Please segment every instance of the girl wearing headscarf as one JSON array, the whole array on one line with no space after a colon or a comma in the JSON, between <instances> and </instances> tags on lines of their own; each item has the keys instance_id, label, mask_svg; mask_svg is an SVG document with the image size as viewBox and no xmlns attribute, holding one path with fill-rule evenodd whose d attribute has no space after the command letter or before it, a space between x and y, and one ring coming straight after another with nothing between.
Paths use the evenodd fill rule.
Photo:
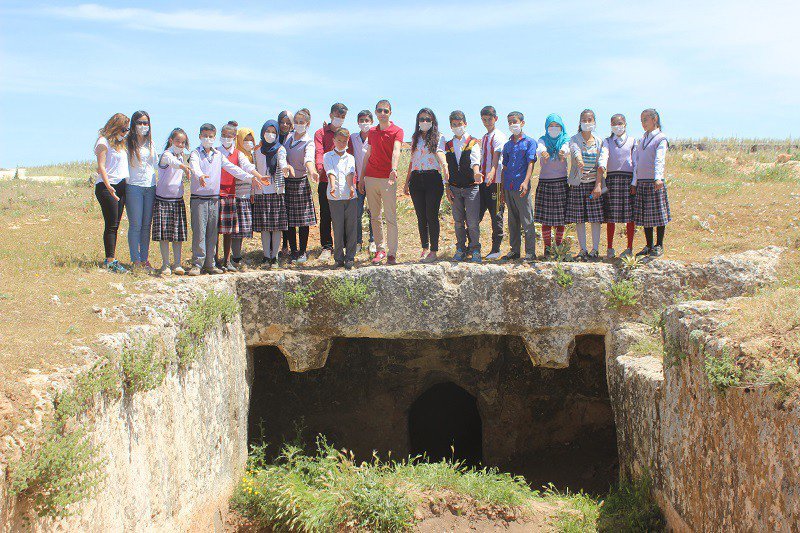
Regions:
<instances>
[{"instance_id":1,"label":"girl wearing headscarf","mask_svg":"<svg viewBox=\"0 0 800 533\"><path fill-rule=\"evenodd\" d=\"M283 145L287 137L294 129L293 120L294 122L294 114L287 110L285 110L280 112L277 120L279 125L278 140ZM290 233L287 229L283 234L280 257L287 257L290 255L289 248L289 241Z\"/></svg>"},{"instance_id":2,"label":"girl wearing headscarf","mask_svg":"<svg viewBox=\"0 0 800 533\"><path fill-rule=\"evenodd\" d=\"M282 232L288 229L287 210L284 197L285 189L284 174L287 163L287 153L285 148L278 140L279 123L274 120L268 120L263 125L260 132L260 145L256 148L254 157L257 170L268 178L268 183L254 195L253 218L253 230L261 233L262 246L264 255L261 264L266 268L272 268L277 262Z\"/></svg>"},{"instance_id":3,"label":"girl wearing headscarf","mask_svg":"<svg viewBox=\"0 0 800 533\"><path fill-rule=\"evenodd\" d=\"M566 132L562 118L556 114L549 114L545 121L545 133L537 142L537 156L541 163L540 173L535 195L534 216L534 222L541 224L545 249L544 260L552 259L552 230L555 226L555 246L562 244L566 221L566 214L569 190L567 184L569 145L569 137Z\"/></svg>"},{"instance_id":4,"label":"girl wearing headscarf","mask_svg":"<svg viewBox=\"0 0 800 533\"><path fill-rule=\"evenodd\" d=\"M236 181L235 190L235 205L238 222L238 230L231 235L231 260L234 267L240 270L244 269L243 258L243 239L252 237L253 216L252 211L252 183ZM237 129L235 143L236 148L239 152L250 164L254 164L255 134L251 128L243 127Z\"/></svg>"}]
</instances>

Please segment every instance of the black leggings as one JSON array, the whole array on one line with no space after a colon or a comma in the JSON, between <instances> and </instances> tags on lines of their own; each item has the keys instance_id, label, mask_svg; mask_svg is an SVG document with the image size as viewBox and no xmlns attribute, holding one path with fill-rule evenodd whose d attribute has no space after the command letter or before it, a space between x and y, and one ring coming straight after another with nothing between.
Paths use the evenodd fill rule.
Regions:
<instances>
[{"instance_id":1,"label":"black leggings","mask_svg":"<svg viewBox=\"0 0 800 533\"><path fill-rule=\"evenodd\" d=\"M293 227L289 227L287 231L289 235L288 239L291 251L293 254L298 252L297 234L299 231L299 240L300 248L299 252L301 255L306 253L309 234L309 226L303 226L298 228Z\"/></svg>"},{"instance_id":2,"label":"black leggings","mask_svg":"<svg viewBox=\"0 0 800 533\"><path fill-rule=\"evenodd\" d=\"M656 244L663 247L663 243L665 231L665 226L657 226L656 229ZM653 227L645 227L644 230L647 246L651 248L653 247Z\"/></svg>"},{"instance_id":3,"label":"black leggings","mask_svg":"<svg viewBox=\"0 0 800 533\"><path fill-rule=\"evenodd\" d=\"M432 252L438 251L440 230L439 213L440 204L444 191L441 174L437 171L413 171L409 178L409 191L417 218L420 238L422 248L427 249L429 245Z\"/></svg>"},{"instance_id":4,"label":"black leggings","mask_svg":"<svg viewBox=\"0 0 800 533\"><path fill-rule=\"evenodd\" d=\"M105 258L114 258L119 225L123 214L125 202L125 182L124 180L117 184L111 184L120 201L115 200L102 181L95 186L95 195L100 205L105 224L104 228L103 239L105 254Z\"/></svg>"}]
</instances>

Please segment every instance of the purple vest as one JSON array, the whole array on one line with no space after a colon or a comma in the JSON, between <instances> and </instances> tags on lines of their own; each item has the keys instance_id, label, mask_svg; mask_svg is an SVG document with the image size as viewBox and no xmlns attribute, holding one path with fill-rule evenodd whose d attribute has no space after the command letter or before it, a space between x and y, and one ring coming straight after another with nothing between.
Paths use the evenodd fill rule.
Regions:
<instances>
[{"instance_id":1,"label":"purple vest","mask_svg":"<svg viewBox=\"0 0 800 533\"><path fill-rule=\"evenodd\" d=\"M167 165L162 167L161 162L159 158L158 171L158 179L155 193L157 197L165 199L175 199L182 198L184 193L183 176L183 171L179 168L174 168Z\"/></svg>"},{"instance_id":2,"label":"purple vest","mask_svg":"<svg viewBox=\"0 0 800 533\"><path fill-rule=\"evenodd\" d=\"M546 161L540 158L541 166L539 179L543 181L562 179L566 178L568 173L567 166L567 161L561 161L557 154L555 157L551 157Z\"/></svg>"},{"instance_id":3,"label":"purple vest","mask_svg":"<svg viewBox=\"0 0 800 533\"><path fill-rule=\"evenodd\" d=\"M655 178L655 166L656 152L659 145L662 141L667 142L666 136L660 131L655 137L651 138L645 142L646 135L637 142L634 154L634 164L636 168L637 178L637 182L642 181L653 181Z\"/></svg>"},{"instance_id":4,"label":"purple vest","mask_svg":"<svg viewBox=\"0 0 800 533\"><path fill-rule=\"evenodd\" d=\"M617 137L613 135L606 139L606 146L608 150L608 159L606 173L620 172L633 173L633 151L635 144L635 139L629 134L626 140L620 147L617 142Z\"/></svg>"},{"instance_id":5,"label":"purple vest","mask_svg":"<svg viewBox=\"0 0 800 533\"><path fill-rule=\"evenodd\" d=\"M195 178L191 180L191 195L203 197L218 197L220 193L221 167L221 158L224 157L218 149L213 150L211 158L209 159L202 146L199 146L193 155L198 158L199 165L203 173L208 176L205 187L201 186L199 180Z\"/></svg>"}]
</instances>

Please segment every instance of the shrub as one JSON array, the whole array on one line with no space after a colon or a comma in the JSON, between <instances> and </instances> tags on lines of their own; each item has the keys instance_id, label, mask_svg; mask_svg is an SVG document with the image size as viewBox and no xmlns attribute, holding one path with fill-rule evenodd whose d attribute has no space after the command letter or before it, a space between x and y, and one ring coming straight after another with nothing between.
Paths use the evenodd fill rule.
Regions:
<instances>
[{"instance_id":1,"label":"shrub","mask_svg":"<svg viewBox=\"0 0 800 533\"><path fill-rule=\"evenodd\" d=\"M178 335L176 346L179 366L188 366L199 357L202 340L206 333L220 322L226 323L230 322L240 309L236 296L232 294L222 293L212 290L203 297L191 303L183 320L182 329Z\"/></svg>"},{"instance_id":2,"label":"shrub","mask_svg":"<svg viewBox=\"0 0 800 533\"><path fill-rule=\"evenodd\" d=\"M366 302L373 294L373 292L368 281L345 277L343 278L331 278L326 282L325 287L327 294L332 301L343 307L353 307L358 306Z\"/></svg>"},{"instance_id":3,"label":"shrub","mask_svg":"<svg viewBox=\"0 0 800 533\"><path fill-rule=\"evenodd\" d=\"M569 491L563 492L558 491L553 484L545 485L544 499L555 502L567 504L558 511L557 520L558 531L566 533L593 533L597 531L596 526L599 514L600 504L595 498L581 491L574 493Z\"/></svg>"},{"instance_id":4,"label":"shrub","mask_svg":"<svg viewBox=\"0 0 800 533\"><path fill-rule=\"evenodd\" d=\"M617 532L621 531L640 532L656 532L665 531L665 522L660 510L652 497L652 481L647 474L630 482L624 482L613 487L605 500L600 507L597 531Z\"/></svg>"},{"instance_id":5,"label":"shrub","mask_svg":"<svg viewBox=\"0 0 800 533\"><path fill-rule=\"evenodd\" d=\"M120 360L123 376L122 381L124 390L129 393L151 390L161 384L166 374L167 362L152 340L143 346L134 346L123 349Z\"/></svg>"},{"instance_id":6,"label":"shrub","mask_svg":"<svg viewBox=\"0 0 800 533\"><path fill-rule=\"evenodd\" d=\"M308 307L312 298L319 292L312 290L310 286L305 287L299 287L293 291L286 291L284 294L284 302L285 306L291 309L304 309Z\"/></svg>"},{"instance_id":7,"label":"shrub","mask_svg":"<svg viewBox=\"0 0 800 533\"><path fill-rule=\"evenodd\" d=\"M113 398L118 398L121 393L119 372L115 364L110 360L106 358L94 364L88 371L78 374L71 390L56 395L55 402L55 421L60 424L86 410L91 404L95 395L100 393L108 395Z\"/></svg>"},{"instance_id":8,"label":"shrub","mask_svg":"<svg viewBox=\"0 0 800 533\"><path fill-rule=\"evenodd\" d=\"M724 392L727 388L740 385L742 376L742 371L736 363L734 357L730 354L728 350L723 349L722 354L718 357L707 353L704 362L704 369L707 377L711 385L719 392Z\"/></svg>"},{"instance_id":9,"label":"shrub","mask_svg":"<svg viewBox=\"0 0 800 533\"><path fill-rule=\"evenodd\" d=\"M562 287L566 289L570 288L573 284L573 276L567 272L562 268L560 264L556 264L554 271L556 275L556 282Z\"/></svg>"},{"instance_id":10,"label":"shrub","mask_svg":"<svg viewBox=\"0 0 800 533\"><path fill-rule=\"evenodd\" d=\"M621 280L611 284L609 289L603 289L602 293L607 297L609 306L615 309L620 309L633 306L637 304L639 300L639 289L633 280Z\"/></svg>"}]
</instances>

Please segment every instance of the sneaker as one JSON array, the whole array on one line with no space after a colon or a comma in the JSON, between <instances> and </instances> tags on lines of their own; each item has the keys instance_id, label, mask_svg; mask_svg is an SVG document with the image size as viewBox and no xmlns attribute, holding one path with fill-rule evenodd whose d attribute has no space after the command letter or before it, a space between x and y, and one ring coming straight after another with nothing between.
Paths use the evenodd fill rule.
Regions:
<instances>
[{"instance_id":1,"label":"sneaker","mask_svg":"<svg viewBox=\"0 0 800 533\"><path fill-rule=\"evenodd\" d=\"M518 253L513 252L509 252L500 259L503 261L509 261L516 260L520 259L521 255Z\"/></svg>"},{"instance_id":2,"label":"sneaker","mask_svg":"<svg viewBox=\"0 0 800 533\"><path fill-rule=\"evenodd\" d=\"M332 256L332 254L331 250L326 248L327 249L323 249L318 258L321 262L326 262L330 260Z\"/></svg>"},{"instance_id":3,"label":"sneaker","mask_svg":"<svg viewBox=\"0 0 800 533\"><path fill-rule=\"evenodd\" d=\"M354 261L350 260L351 261L345 261L344 263L344 267L346 270L350 270L353 269L354 265Z\"/></svg>"},{"instance_id":4,"label":"sneaker","mask_svg":"<svg viewBox=\"0 0 800 533\"><path fill-rule=\"evenodd\" d=\"M433 263L437 261L437 251L430 251L422 260L423 263Z\"/></svg>"},{"instance_id":5,"label":"sneaker","mask_svg":"<svg viewBox=\"0 0 800 533\"><path fill-rule=\"evenodd\" d=\"M298 255L293 261L293 263L298 264L302 264L307 263L308 259L307 255L305 253Z\"/></svg>"},{"instance_id":6,"label":"sneaker","mask_svg":"<svg viewBox=\"0 0 800 533\"><path fill-rule=\"evenodd\" d=\"M427 249L423 249L421 252L420 258L419 259L420 261L424 261L428 254L429 253Z\"/></svg>"},{"instance_id":7,"label":"sneaker","mask_svg":"<svg viewBox=\"0 0 800 533\"><path fill-rule=\"evenodd\" d=\"M370 242L369 247L369 252L373 254L376 254L377 252L377 247L375 243L376 242Z\"/></svg>"},{"instance_id":8,"label":"sneaker","mask_svg":"<svg viewBox=\"0 0 800 533\"><path fill-rule=\"evenodd\" d=\"M611 260L615 259L616 255L616 253L614 249L612 248L608 248L606 255L606 259Z\"/></svg>"},{"instance_id":9,"label":"sneaker","mask_svg":"<svg viewBox=\"0 0 800 533\"><path fill-rule=\"evenodd\" d=\"M343 261L336 261L335 264L335 268L342 268L345 266L345 262Z\"/></svg>"},{"instance_id":10,"label":"sneaker","mask_svg":"<svg viewBox=\"0 0 800 533\"><path fill-rule=\"evenodd\" d=\"M588 255L588 261L591 262L596 262L600 260L598 251L592 250Z\"/></svg>"},{"instance_id":11,"label":"sneaker","mask_svg":"<svg viewBox=\"0 0 800 533\"><path fill-rule=\"evenodd\" d=\"M279 257L283 257L284 258L292 256L288 248L282 248L279 253Z\"/></svg>"},{"instance_id":12,"label":"sneaker","mask_svg":"<svg viewBox=\"0 0 800 533\"><path fill-rule=\"evenodd\" d=\"M663 255L663 246L657 245L652 248L652 249L650 253L650 257L659 257Z\"/></svg>"},{"instance_id":13,"label":"sneaker","mask_svg":"<svg viewBox=\"0 0 800 533\"><path fill-rule=\"evenodd\" d=\"M379 251L377 252L376 252L372 260L372 264L376 265L380 264L386 257L386 255L384 251Z\"/></svg>"},{"instance_id":14,"label":"sneaker","mask_svg":"<svg viewBox=\"0 0 800 533\"><path fill-rule=\"evenodd\" d=\"M203 272L210 275L214 275L223 274L225 271L222 269L215 266L210 267L212 268L206 268L201 272Z\"/></svg>"},{"instance_id":15,"label":"sneaker","mask_svg":"<svg viewBox=\"0 0 800 533\"><path fill-rule=\"evenodd\" d=\"M170 265L165 265L160 269L158 271L158 275L163 276L171 276L172 272L169 266Z\"/></svg>"},{"instance_id":16,"label":"sneaker","mask_svg":"<svg viewBox=\"0 0 800 533\"><path fill-rule=\"evenodd\" d=\"M545 247L543 258L544 261L550 261L553 256L550 245L549 246Z\"/></svg>"},{"instance_id":17,"label":"sneaker","mask_svg":"<svg viewBox=\"0 0 800 533\"><path fill-rule=\"evenodd\" d=\"M460 250L457 250L454 255L451 261L458 262L464 261L466 256L464 251Z\"/></svg>"},{"instance_id":18,"label":"sneaker","mask_svg":"<svg viewBox=\"0 0 800 533\"><path fill-rule=\"evenodd\" d=\"M145 261L143 265L145 270L148 274L150 274L154 273L156 269L150 264L149 260Z\"/></svg>"},{"instance_id":19,"label":"sneaker","mask_svg":"<svg viewBox=\"0 0 800 533\"><path fill-rule=\"evenodd\" d=\"M397 264L396 257L392 255L388 255L387 258L387 265L395 265Z\"/></svg>"},{"instance_id":20,"label":"sneaker","mask_svg":"<svg viewBox=\"0 0 800 533\"><path fill-rule=\"evenodd\" d=\"M497 251L493 251L488 254L485 258L486 260L490 260L491 261L500 259L501 255L499 250Z\"/></svg>"},{"instance_id":21,"label":"sneaker","mask_svg":"<svg viewBox=\"0 0 800 533\"><path fill-rule=\"evenodd\" d=\"M620 254L620 259L623 259L627 257L631 257L633 254L633 253L632 249L628 248Z\"/></svg>"},{"instance_id":22,"label":"sneaker","mask_svg":"<svg viewBox=\"0 0 800 533\"><path fill-rule=\"evenodd\" d=\"M234 265L232 262L229 262L225 264L224 269L225 271L230 272L238 272L238 270Z\"/></svg>"},{"instance_id":23,"label":"sneaker","mask_svg":"<svg viewBox=\"0 0 800 533\"><path fill-rule=\"evenodd\" d=\"M471 262L474 263L482 263L482 256L481 258L480 250L474 250L472 253L471 258Z\"/></svg>"},{"instance_id":24,"label":"sneaker","mask_svg":"<svg viewBox=\"0 0 800 533\"><path fill-rule=\"evenodd\" d=\"M536 262L537 261L537 257L535 253L531 254L526 255L525 260L525 262L531 264Z\"/></svg>"},{"instance_id":25,"label":"sneaker","mask_svg":"<svg viewBox=\"0 0 800 533\"><path fill-rule=\"evenodd\" d=\"M642 250L635 255L638 257L649 256L651 252L651 248L648 246L644 246Z\"/></svg>"},{"instance_id":26,"label":"sneaker","mask_svg":"<svg viewBox=\"0 0 800 533\"><path fill-rule=\"evenodd\" d=\"M106 268L113 273L124 274L128 272L128 270L120 264L118 260L114 259L113 261L109 262L105 262Z\"/></svg>"},{"instance_id":27,"label":"sneaker","mask_svg":"<svg viewBox=\"0 0 800 533\"><path fill-rule=\"evenodd\" d=\"M191 276L198 276L201 274L201 270L199 266L193 265L186 275Z\"/></svg>"},{"instance_id":28,"label":"sneaker","mask_svg":"<svg viewBox=\"0 0 800 533\"><path fill-rule=\"evenodd\" d=\"M573 257L573 260L577 262L587 262L589 259L589 255L587 251L585 250L581 250L577 255Z\"/></svg>"},{"instance_id":29,"label":"sneaker","mask_svg":"<svg viewBox=\"0 0 800 533\"><path fill-rule=\"evenodd\" d=\"M179 265L174 267L173 266L172 271L173 275L185 275L186 271Z\"/></svg>"}]
</instances>

